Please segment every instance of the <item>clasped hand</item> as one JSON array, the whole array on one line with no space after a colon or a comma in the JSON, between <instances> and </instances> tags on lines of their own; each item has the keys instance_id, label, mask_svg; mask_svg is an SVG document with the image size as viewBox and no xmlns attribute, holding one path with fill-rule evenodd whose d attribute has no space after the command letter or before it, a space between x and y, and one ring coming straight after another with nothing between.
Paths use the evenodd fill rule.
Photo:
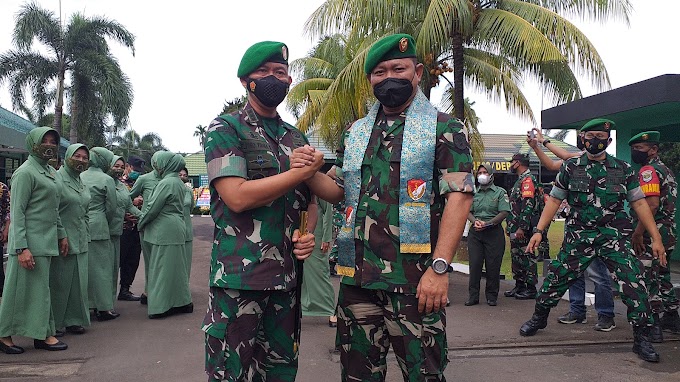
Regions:
<instances>
[{"instance_id":1,"label":"clasped hand","mask_svg":"<svg viewBox=\"0 0 680 382\"><path fill-rule=\"evenodd\" d=\"M324 156L322 152L309 145L305 145L305 146L294 149L290 157L290 165L291 169L302 169L311 173L310 177L314 175L324 164Z\"/></svg>"}]
</instances>

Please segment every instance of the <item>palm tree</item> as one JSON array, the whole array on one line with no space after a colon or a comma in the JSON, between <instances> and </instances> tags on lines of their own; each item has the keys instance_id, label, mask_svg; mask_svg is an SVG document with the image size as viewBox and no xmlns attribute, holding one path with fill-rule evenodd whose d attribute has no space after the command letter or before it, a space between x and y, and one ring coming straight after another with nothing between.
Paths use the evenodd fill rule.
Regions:
<instances>
[{"instance_id":1,"label":"palm tree","mask_svg":"<svg viewBox=\"0 0 680 382\"><path fill-rule=\"evenodd\" d=\"M416 38L418 58L427 65L422 85L425 95L449 72L453 72L453 82L447 86L453 90L453 109L456 116L463 121L465 108L464 85L472 86L485 91L492 100L503 101L507 110L535 123L534 114L521 89L524 79L534 79L539 81L551 101L555 103L567 102L581 97L581 91L572 67L576 72L585 74L597 89L607 89L610 85L605 66L595 48L583 33L563 16L573 16L598 20L620 18L627 22L631 7L628 0L599 0L579 1L557 0L328 0L311 15L306 24L306 31L314 37L339 32L360 35L374 41L383 36L399 32L409 33ZM337 88L351 88L362 75L361 70L368 49L363 49L347 67L354 72L338 76L340 83Z\"/></svg>"},{"instance_id":2,"label":"palm tree","mask_svg":"<svg viewBox=\"0 0 680 382\"><path fill-rule=\"evenodd\" d=\"M33 2L22 6L17 16L13 36L15 48L0 55L0 81L8 80L14 108L19 109L27 102L25 93L29 92L38 110L43 111L53 102L55 115L53 127L63 133L62 118L65 96L68 92L72 120L70 132L71 141L76 143L79 132L87 133L91 128L102 129L110 117L117 128L126 125L132 101L132 90L128 79L122 72L116 59L110 52L107 39L116 41L131 50L134 56L134 36L119 23L102 17L86 17L77 13L72 16L68 24L63 28L53 12L43 9ZM56 93L53 98L47 90L50 84L56 85ZM103 131L90 134L94 136L103 136ZM70 77L70 85L66 82Z\"/></svg>"},{"instance_id":3,"label":"palm tree","mask_svg":"<svg viewBox=\"0 0 680 382\"><path fill-rule=\"evenodd\" d=\"M225 101L223 108L220 115L229 114L239 110L244 107L247 102L247 95L236 97L230 101Z\"/></svg>"},{"instance_id":4,"label":"palm tree","mask_svg":"<svg viewBox=\"0 0 680 382\"><path fill-rule=\"evenodd\" d=\"M198 137L202 149L205 149L205 142L207 135L207 127L199 124L200 125L197 125L193 134L193 136Z\"/></svg>"},{"instance_id":5,"label":"palm tree","mask_svg":"<svg viewBox=\"0 0 680 382\"><path fill-rule=\"evenodd\" d=\"M116 135L111 138L108 146L115 154L127 158L131 155L135 155L143 158L146 162L147 166L150 166L151 157L156 151L167 150L158 134L154 133L148 133L142 136L132 129L126 131L121 135Z\"/></svg>"}]
</instances>

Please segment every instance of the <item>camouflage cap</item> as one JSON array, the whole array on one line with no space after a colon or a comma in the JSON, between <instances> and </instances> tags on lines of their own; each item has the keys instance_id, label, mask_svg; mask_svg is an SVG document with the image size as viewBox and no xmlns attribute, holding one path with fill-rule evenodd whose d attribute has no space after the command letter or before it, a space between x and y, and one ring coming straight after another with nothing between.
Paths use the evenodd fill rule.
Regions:
<instances>
[{"instance_id":1,"label":"camouflage cap","mask_svg":"<svg viewBox=\"0 0 680 382\"><path fill-rule=\"evenodd\" d=\"M583 125L579 132L596 131L601 131L610 132L611 130L616 128L616 124L612 121L608 119L601 118L597 118L590 121Z\"/></svg>"},{"instance_id":2,"label":"camouflage cap","mask_svg":"<svg viewBox=\"0 0 680 382\"><path fill-rule=\"evenodd\" d=\"M283 42L263 41L255 44L248 48L242 58L237 73L237 77L241 78L245 77L251 73L265 62L274 62L288 65L288 48Z\"/></svg>"},{"instance_id":3,"label":"camouflage cap","mask_svg":"<svg viewBox=\"0 0 680 382\"><path fill-rule=\"evenodd\" d=\"M404 58L416 58L416 47L414 38L410 35L406 34L395 34L393 35L387 36L379 40L372 45L366 57L364 68L366 74L370 74L371 72L380 62L393 59Z\"/></svg>"},{"instance_id":4,"label":"camouflage cap","mask_svg":"<svg viewBox=\"0 0 680 382\"><path fill-rule=\"evenodd\" d=\"M516 160L522 163L529 163L529 154L524 154L517 152L519 153L515 153L508 162L512 162Z\"/></svg>"},{"instance_id":5,"label":"camouflage cap","mask_svg":"<svg viewBox=\"0 0 680 382\"><path fill-rule=\"evenodd\" d=\"M648 131L646 132L642 132L632 137L627 143L631 146L637 143L660 143L660 133L657 131Z\"/></svg>"}]
</instances>

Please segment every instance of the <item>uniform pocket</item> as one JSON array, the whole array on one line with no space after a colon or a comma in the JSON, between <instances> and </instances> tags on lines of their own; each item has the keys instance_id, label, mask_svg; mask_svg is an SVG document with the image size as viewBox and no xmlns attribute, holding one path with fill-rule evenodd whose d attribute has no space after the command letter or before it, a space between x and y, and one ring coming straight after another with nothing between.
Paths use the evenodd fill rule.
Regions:
<instances>
[{"instance_id":1,"label":"uniform pocket","mask_svg":"<svg viewBox=\"0 0 680 382\"><path fill-rule=\"evenodd\" d=\"M271 176L276 174L275 157L268 151L254 151L252 152L247 152L245 155L247 163L247 175L249 179L253 180Z\"/></svg>"}]
</instances>

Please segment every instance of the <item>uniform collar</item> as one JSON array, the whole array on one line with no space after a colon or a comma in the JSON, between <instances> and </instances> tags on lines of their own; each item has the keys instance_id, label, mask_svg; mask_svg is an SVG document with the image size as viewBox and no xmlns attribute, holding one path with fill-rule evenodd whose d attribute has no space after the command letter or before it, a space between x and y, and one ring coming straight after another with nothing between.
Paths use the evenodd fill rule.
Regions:
<instances>
[{"instance_id":1,"label":"uniform collar","mask_svg":"<svg viewBox=\"0 0 680 382\"><path fill-rule=\"evenodd\" d=\"M238 112L246 123L252 126L262 126L262 117L254 110L249 102L245 103L247 104ZM275 118L279 125L285 125L278 112Z\"/></svg>"}]
</instances>

